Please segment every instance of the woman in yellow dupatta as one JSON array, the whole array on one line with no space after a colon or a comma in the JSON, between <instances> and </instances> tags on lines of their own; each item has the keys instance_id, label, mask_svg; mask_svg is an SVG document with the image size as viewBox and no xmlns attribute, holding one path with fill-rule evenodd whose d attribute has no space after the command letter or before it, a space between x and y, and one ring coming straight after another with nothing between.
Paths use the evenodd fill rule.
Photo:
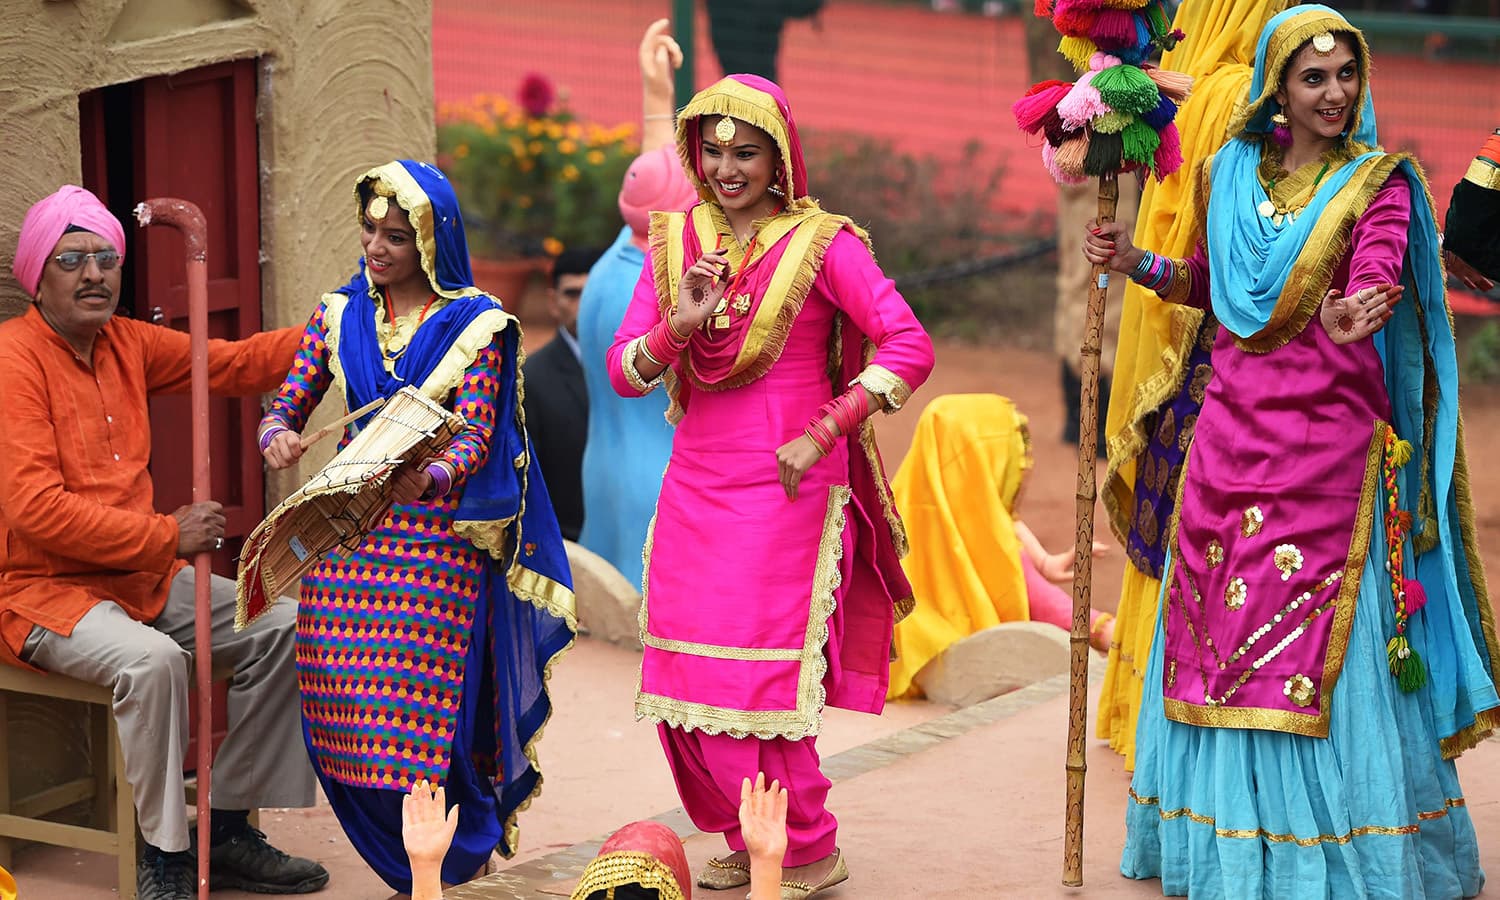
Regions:
<instances>
[{"instance_id":1,"label":"woman in yellow dupatta","mask_svg":"<svg viewBox=\"0 0 1500 900\"><path fill-rule=\"evenodd\" d=\"M1167 413L1179 395L1186 407L1200 406L1211 372L1207 358L1217 326L1202 310L1165 303L1133 281L1126 288L1107 423L1108 467L1102 492L1111 527L1128 554L1096 726L1097 735L1125 757L1127 771L1134 767L1135 733L1144 673L1156 621L1164 536L1183 452L1191 437L1193 419L1177 410ZM1136 243L1178 258L1192 254L1193 218L1179 213L1193 209L1192 180L1198 162L1211 156L1223 143L1237 103L1247 94L1257 40L1266 22L1292 4L1292 0L1207 0L1183 4L1173 24L1188 36L1162 58L1162 68L1194 77L1193 93L1176 120L1182 138L1183 166L1165 179L1148 181L1141 200L1135 235Z\"/></svg>"},{"instance_id":2,"label":"woman in yellow dupatta","mask_svg":"<svg viewBox=\"0 0 1500 900\"><path fill-rule=\"evenodd\" d=\"M959 639L1004 622L1041 621L1066 629L1071 625L1071 597L1052 582L1072 579L1073 550L1050 555L1017 515L1025 479L1033 465L1028 420L1008 398L992 394L956 394L937 397L922 411L911 448L891 482L893 498L903 515L912 551L901 561L917 602L914 611L896 626L888 698L921 696L913 679L924 666ZM1113 616L1095 611L1091 618L1091 641L1099 650L1109 646Z\"/></svg>"}]
</instances>

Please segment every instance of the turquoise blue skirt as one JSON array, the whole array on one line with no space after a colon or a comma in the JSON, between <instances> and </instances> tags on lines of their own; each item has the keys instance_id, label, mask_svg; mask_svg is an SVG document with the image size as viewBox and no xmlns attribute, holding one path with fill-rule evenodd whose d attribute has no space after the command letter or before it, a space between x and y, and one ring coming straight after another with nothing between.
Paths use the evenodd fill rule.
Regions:
<instances>
[{"instance_id":1,"label":"turquoise blue skirt","mask_svg":"<svg viewBox=\"0 0 1500 900\"><path fill-rule=\"evenodd\" d=\"M1442 760L1426 689L1411 694L1401 693L1387 667L1385 645L1394 625L1386 575L1375 567L1384 560L1383 536L1378 536L1364 572L1344 668L1334 690L1329 738L1319 739L1272 731L1199 727L1166 720L1162 707L1163 627L1159 617L1148 665L1138 727L1136 764L1126 816L1127 832L1120 871L1132 879L1161 878L1163 894L1196 898L1424 898L1446 900L1477 895L1484 884L1476 837L1452 761Z\"/></svg>"}]
</instances>

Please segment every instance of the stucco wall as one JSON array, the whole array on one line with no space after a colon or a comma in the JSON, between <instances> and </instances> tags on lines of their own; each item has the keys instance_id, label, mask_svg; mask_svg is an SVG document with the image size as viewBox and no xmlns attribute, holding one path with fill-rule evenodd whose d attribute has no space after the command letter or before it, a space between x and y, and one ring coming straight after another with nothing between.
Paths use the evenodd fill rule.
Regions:
<instances>
[{"instance_id":1,"label":"stucco wall","mask_svg":"<svg viewBox=\"0 0 1500 900\"><path fill-rule=\"evenodd\" d=\"M431 55L431 0L10 0L0 5L0 166L7 179L0 196L0 319L22 312L29 300L9 273L20 223L28 206L60 185L81 181L78 94L100 87L188 70L231 59L260 58L258 103L261 180L263 318L267 328L302 323L322 292L338 285L359 251L351 210L352 180L364 169L396 157L430 158L435 149ZM273 476L268 486L273 500L290 490L291 479ZM304 465L304 474L326 459L326 450Z\"/></svg>"}]
</instances>

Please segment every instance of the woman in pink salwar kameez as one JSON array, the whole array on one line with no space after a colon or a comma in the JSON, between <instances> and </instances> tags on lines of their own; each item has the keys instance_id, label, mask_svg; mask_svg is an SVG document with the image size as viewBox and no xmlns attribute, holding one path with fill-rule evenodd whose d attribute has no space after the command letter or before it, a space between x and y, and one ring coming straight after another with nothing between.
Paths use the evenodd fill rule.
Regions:
<instances>
[{"instance_id":1,"label":"woman in pink salwar kameez","mask_svg":"<svg viewBox=\"0 0 1500 900\"><path fill-rule=\"evenodd\" d=\"M910 309L875 263L865 234L848 219L825 212L808 195L799 139L786 99L778 86L754 75L734 75L698 94L678 116L678 149L702 200L686 213L653 213L648 262L608 358L611 381L623 396L643 395L663 381L673 400L668 416L678 425L648 544L641 616L644 653L636 714L657 722L685 809L701 830L723 833L732 854L710 862L697 878L701 887L724 889L746 885L750 876L736 815L742 779L763 771L790 791L783 896L804 897L847 878L815 746L825 704L875 714L884 707L893 622L911 608L911 591L898 563L906 543L867 418L875 411L895 412L927 377L933 364L932 344Z\"/></svg>"}]
</instances>

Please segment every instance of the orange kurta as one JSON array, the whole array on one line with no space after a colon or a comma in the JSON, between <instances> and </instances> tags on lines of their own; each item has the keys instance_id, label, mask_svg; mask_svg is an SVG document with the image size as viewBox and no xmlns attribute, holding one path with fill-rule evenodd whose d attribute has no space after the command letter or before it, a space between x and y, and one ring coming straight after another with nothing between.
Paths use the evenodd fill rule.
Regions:
<instances>
[{"instance_id":1,"label":"orange kurta","mask_svg":"<svg viewBox=\"0 0 1500 900\"><path fill-rule=\"evenodd\" d=\"M160 615L172 577L183 564L176 557L179 534L175 518L154 512L148 395L187 392L190 384L189 334L122 317L113 318L97 335L90 367L33 307L24 315L0 325L0 518L0 661L20 665L18 654L33 624L67 636L86 612L102 600L113 600L135 619L148 622ZM274 390L290 366L302 330L293 328L259 334L241 342L209 341L210 390L217 394L246 394Z\"/></svg>"}]
</instances>

